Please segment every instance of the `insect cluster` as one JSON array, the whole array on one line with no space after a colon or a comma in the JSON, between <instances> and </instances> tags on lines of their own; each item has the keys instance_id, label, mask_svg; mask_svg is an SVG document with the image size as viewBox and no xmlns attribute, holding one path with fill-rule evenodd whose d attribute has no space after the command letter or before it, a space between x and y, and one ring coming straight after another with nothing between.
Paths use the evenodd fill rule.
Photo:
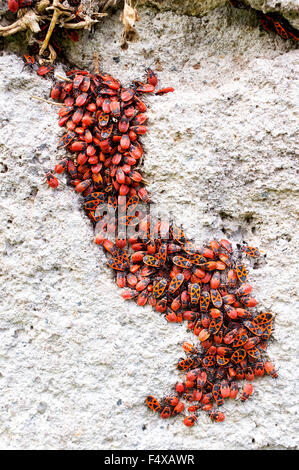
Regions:
<instances>
[{"instance_id":1,"label":"insect cluster","mask_svg":"<svg viewBox=\"0 0 299 470\"><path fill-rule=\"evenodd\" d=\"M140 307L148 303L169 322L188 322L187 329L197 337L197 345L186 342L182 346L188 356L177 363L177 370L186 371L186 380L176 384L173 394L159 401L150 394L146 399L146 404L164 418L174 416L186 410L182 398L189 404L188 410L190 414L184 420L185 425L191 426L196 422L199 410L207 411L212 420L222 421L225 415L213 408L223 404L225 398L236 398L238 391L238 382L244 378L248 381L241 392L241 400L245 401L253 392L251 381L266 372L276 378L276 372L271 363L264 358L273 323L273 315L269 313L258 313L255 308L258 302L252 295L252 286L248 283L244 257L256 258L260 256L259 250L244 244L234 249L228 240L214 240L199 248L194 244L174 222L154 218L149 214L150 196L145 187L146 183L138 166L143 155L143 148L139 138L147 132L146 104L141 99L142 95L152 93L159 95L173 91L172 87L156 90L158 79L153 70L147 69L147 82L135 81L130 87L122 87L119 81L110 75L99 71L93 74L83 70L73 70L67 73L66 80L56 82L51 91L51 99L61 102L58 124L67 129L57 145L68 150L69 155L55 166L56 174L67 173L69 185L82 195L84 210L94 225L95 231L95 243L103 246L109 259L106 264L116 272L116 283L122 289L122 297L127 300L134 299ZM60 183L52 171L46 174L49 186L56 188Z\"/></svg>"},{"instance_id":2,"label":"insect cluster","mask_svg":"<svg viewBox=\"0 0 299 470\"><path fill-rule=\"evenodd\" d=\"M171 280L167 283L166 320L179 322L186 320L188 324L187 328L197 336L197 346L187 341L182 345L187 357L177 362L177 370L186 372L185 380L177 383L172 394L159 401L150 394L146 399L147 405L154 411L159 412L162 418L169 418L182 412L186 408L181 398L189 403L187 410L191 414L184 419L185 426L194 426L200 410L206 411L213 421L223 421L226 415L214 408L223 405L225 398L236 399L239 389L238 381L247 380L240 394L241 401L246 401L253 393L252 381L257 377L262 377L265 372L276 379L277 373L271 362L264 358L273 325L273 316L270 312L262 313L250 310L259 302L251 296L252 288L247 279L247 270L242 260L243 256L256 257L261 256L258 249L244 245L234 250L228 240L214 240L199 250L191 251L186 243L180 238L180 250L184 252L184 256L174 256L169 267L170 271L169 276ZM180 274L182 282L171 298L169 291L173 282ZM177 266L183 270L177 274ZM157 284L153 288L154 295Z\"/></svg>"},{"instance_id":3,"label":"insect cluster","mask_svg":"<svg viewBox=\"0 0 299 470\"><path fill-rule=\"evenodd\" d=\"M66 127L66 132L59 141L58 147L67 149L74 157L65 159L56 166L55 173L61 173L66 169L70 179L69 184L75 187L76 192L83 193L85 200L84 209L93 222L98 223L103 219L102 215L97 215L103 205L107 203L108 211L116 214L118 206L118 197L124 196L131 197L126 205L128 207L132 204L131 210L141 201L149 202L149 195L144 187L142 175L135 168L143 154L143 149L139 141L139 137L147 132L146 122L147 118L145 114L146 106L139 96L145 93L155 93L159 95L172 91L171 87L155 91L155 86L157 82L157 76L149 69L147 83L135 81L132 87L122 88L118 80L107 74L99 72L93 75L86 71L75 70L67 73L67 78L65 82L56 82L51 91L51 98L64 103L59 112L59 126ZM52 187L56 177L50 172L48 176L48 181ZM114 233L115 227L109 232Z\"/></svg>"}]
</instances>

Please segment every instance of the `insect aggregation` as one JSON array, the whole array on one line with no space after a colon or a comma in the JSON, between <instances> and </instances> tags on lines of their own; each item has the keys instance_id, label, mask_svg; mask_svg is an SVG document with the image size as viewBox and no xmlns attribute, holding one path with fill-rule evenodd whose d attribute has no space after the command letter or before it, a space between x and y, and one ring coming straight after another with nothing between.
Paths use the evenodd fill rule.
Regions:
<instances>
[{"instance_id":1,"label":"insect aggregation","mask_svg":"<svg viewBox=\"0 0 299 470\"><path fill-rule=\"evenodd\" d=\"M59 184L59 174L66 173L68 185L81 196L84 211L95 228L95 243L102 246L108 256L107 265L113 270L118 287L122 289L122 297L126 300L134 300L140 307L148 304L168 322L177 323L187 322L187 329L194 334L194 342L184 342L183 347L186 357L178 360L177 369L186 376L176 384L168 396L158 399L150 394L145 399L146 405L164 419L188 412L184 419L185 426L193 426L201 410L207 412L213 421L224 421L225 415L217 409L224 404L225 399L236 399L241 381L246 380L240 392L240 400L244 403L253 393L252 380L267 374L277 378L277 372L267 357L266 352L272 330L274 317L272 313L258 311L258 302L252 294L252 285L248 282L247 261L261 256L259 250L244 243L235 247L226 239L214 239L200 247L196 246L173 221L155 220L149 215L151 197L146 188L146 182L139 167L144 153L141 138L148 130L144 96L151 94L161 95L174 91L172 87L157 89L158 77L152 69L147 69L147 81L134 81L130 87L123 87L117 79L99 70L97 65L95 74L85 70L70 70L64 80L56 81L51 91L51 98L61 104L58 114L58 125L65 129L57 147L67 149L68 155L46 174L48 185L55 189Z\"/></svg>"}]
</instances>

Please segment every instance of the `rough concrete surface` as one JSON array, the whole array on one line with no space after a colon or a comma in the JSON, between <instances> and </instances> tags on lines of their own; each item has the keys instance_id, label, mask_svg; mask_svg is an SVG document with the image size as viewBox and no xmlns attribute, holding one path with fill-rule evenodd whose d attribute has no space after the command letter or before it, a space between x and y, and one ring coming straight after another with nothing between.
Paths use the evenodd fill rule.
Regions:
<instances>
[{"instance_id":1,"label":"rough concrete surface","mask_svg":"<svg viewBox=\"0 0 299 470\"><path fill-rule=\"evenodd\" d=\"M146 0L139 0L138 4L150 6L162 11L171 10L178 14L197 16L201 16L205 15L212 10L221 6L228 4L228 0ZM286 18L295 28L299 29L299 4L298 0L285 0L281 2L276 0L239 0L240 9L247 8L252 8L265 13L270 12L275 12L280 14ZM234 11L241 11L239 10L234 8Z\"/></svg>"},{"instance_id":2,"label":"rough concrete surface","mask_svg":"<svg viewBox=\"0 0 299 470\"><path fill-rule=\"evenodd\" d=\"M187 233L201 242L223 235L237 243L244 240L264 251L262 259L254 263L248 261L249 275L261 310L276 313L275 331L268 351L280 374L276 381L268 376L254 382L254 396L243 404L238 400L224 404L226 421L214 424L203 412L193 428L185 428L181 418L163 421L144 407L144 398L149 392L161 398L179 378L174 365L182 355L181 345L184 340L194 340L185 325L167 324L160 315L149 307L142 308L123 300L106 265L102 251L94 244L91 226L81 210L80 199L71 189L61 185L56 192L44 185L44 174L60 158L56 148L62 130L57 126L56 107L30 99L32 95L48 96L52 81L40 77L25 68L21 59L6 53L0 57L1 157L0 170L1 197L0 206L1 259L0 448L7 449L293 449L298 448L297 329L296 262L298 258L296 153L298 89L298 53L294 44L260 31L255 17L247 12L236 17L230 8L222 7L201 18L178 16L171 12L157 13L149 9L140 9L139 40L123 52L118 45L121 32L118 12L97 28L93 36L86 33L78 44L68 43L67 58L78 66L91 67L93 51L99 51L102 68L120 78L124 84L143 76L146 66L158 66L161 86L174 86L175 93L149 99L149 133L143 139L146 154L143 169L158 210L165 214L170 209Z\"/></svg>"}]
</instances>

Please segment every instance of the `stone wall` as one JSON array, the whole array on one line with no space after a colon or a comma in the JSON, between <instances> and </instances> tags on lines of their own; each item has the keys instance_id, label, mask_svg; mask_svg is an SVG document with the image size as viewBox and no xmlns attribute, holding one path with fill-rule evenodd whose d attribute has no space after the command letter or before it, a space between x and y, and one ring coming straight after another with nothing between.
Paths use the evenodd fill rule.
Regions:
<instances>
[{"instance_id":1,"label":"stone wall","mask_svg":"<svg viewBox=\"0 0 299 470\"><path fill-rule=\"evenodd\" d=\"M226 421L214 424L203 412L192 429L185 428L181 418L163 421L145 408L143 401L148 392L162 397L179 378L174 364L182 356L181 343L194 338L183 325L166 323L160 315L149 307L142 308L123 300L106 265L103 253L93 242L92 228L81 210L81 200L70 188L61 186L56 192L44 185L44 174L59 158L56 145L62 131L57 124L57 108L31 99L31 95L48 96L52 81L37 76L25 67L21 59L7 52L0 57L1 88L0 167L1 203L0 222L2 269L0 310L1 314L0 395L0 448L15 449L295 449L298 444L296 433L296 293L298 241L296 211L297 125L295 109L298 68L298 51L293 43L260 31L254 13L221 6L199 18L148 8L140 8L139 42L131 43L127 52L119 48L121 29L118 11L97 27L94 34L85 33L79 43L68 42L65 49L68 60L77 65L91 68L94 50L99 52L101 67L127 83L142 77L147 66L159 67L160 86L174 86L175 93L149 99L149 133L143 139L146 154L143 169L158 210L165 214L170 208L177 222L182 223L187 234L201 241L223 236L237 243L244 240L264 251L262 259L255 263L248 262L250 279L261 310L276 313L275 331L268 353L280 372L277 381L267 377L254 381L255 395L243 405L239 399L225 404Z\"/></svg>"}]
</instances>

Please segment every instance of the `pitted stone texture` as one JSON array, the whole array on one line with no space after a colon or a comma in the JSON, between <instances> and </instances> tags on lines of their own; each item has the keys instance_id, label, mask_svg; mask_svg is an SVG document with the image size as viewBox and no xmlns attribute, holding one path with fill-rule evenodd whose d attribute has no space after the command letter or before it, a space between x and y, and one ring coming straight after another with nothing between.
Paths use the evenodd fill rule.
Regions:
<instances>
[{"instance_id":1,"label":"pitted stone texture","mask_svg":"<svg viewBox=\"0 0 299 470\"><path fill-rule=\"evenodd\" d=\"M295 28L299 29L299 4L298 0L284 0L280 1L272 0L240 0L241 9L236 9L231 6L227 0L174 0L140 0L138 4L154 7L162 11L172 10L177 14L182 14L194 16L203 16L212 10L225 5L229 9L233 9L236 15L242 11L242 8L250 7L256 10L262 11L264 13L271 12L275 12L285 17Z\"/></svg>"},{"instance_id":2,"label":"pitted stone texture","mask_svg":"<svg viewBox=\"0 0 299 470\"><path fill-rule=\"evenodd\" d=\"M91 226L81 210L81 198L63 184L56 192L44 185L44 174L60 158L56 149L62 131L57 124L57 108L31 99L31 95L48 96L51 82L30 72L17 57L7 55L1 56L1 176L1 252L2 258L1 309L0 400L0 448L44 449L292 449L298 446L296 427L297 396L296 389L296 256L298 249L296 230L296 125L295 112L298 54L290 43L262 32L245 20L236 24L229 17L213 12L202 19L178 16L170 12L157 14L141 9L140 41L132 44L126 52L120 50L118 39L121 33L118 14L108 19L94 35L68 47L68 58L78 66L91 67L94 50L99 52L103 69L121 79L124 84L143 77L145 67L159 65L159 86L174 86L175 92L164 96L148 98L149 132L142 139L146 152L143 169L158 210L165 214L171 208L176 220L182 223L188 235L203 241L218 237L231 238L235 244L245 240L264 251L258 262L248 261L249 278L262 311L270 311L276 314L274 337L268 352L280 373L276 381L268 377L254 381L254 395L244 405L238 400L224 403L226 421L213 424L204 413L200 414L197 425L190 429L184 427L181 417L164 421L144 407L144 397L151 392L158 398L169 392L180 376L174 365L182 356L182 341L196 341L184 324L167 324L162 316L148 307L142 308L123 300L106 265L102 250L94 244Z\"/></svg>"},{"instance_id":3,"label":"pitted stone texture","mask_svg":"<svg viewBox=\"0 0 299 470\"><path fill-rule=\"evenodd\" d=\"M154 7L161 11L165 11L170 10L174 11L176 14L197 16L201 16L214 9L225 4L227 0L169 0L141 0L138 5L144 5Z\"/></svg>"}]
</instances>

